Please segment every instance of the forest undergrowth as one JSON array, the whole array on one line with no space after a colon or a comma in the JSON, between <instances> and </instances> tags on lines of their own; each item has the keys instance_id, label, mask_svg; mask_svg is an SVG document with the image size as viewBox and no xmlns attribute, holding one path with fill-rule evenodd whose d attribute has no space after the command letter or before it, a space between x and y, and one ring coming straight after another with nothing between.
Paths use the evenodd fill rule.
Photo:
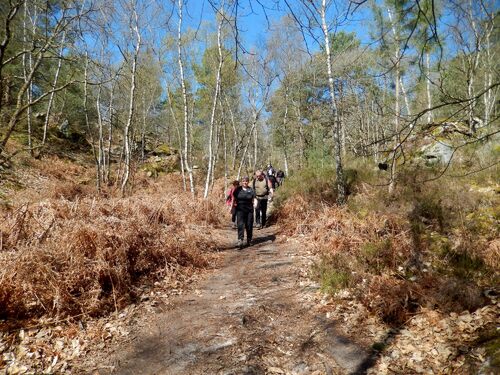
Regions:
<instances>
[{"instance_id":1,"label":"forest undergrowth","mask_svg":"<svg viewBox=\"0 0 500 375\"><path fill-rule=\"evenodd\" d=\"M483 362L488 353L498 367L500 354L498 348L499 338L495 323L500 310L498 306L500 258L499 226L500 212L498 199L497 170L490 170L467 180L447 177L421 183L432 175L430 171L409 169L402 170L397 188L389 194L386 186L382 186L383 172L359 167L347 171L350 194L348 204L344 207L336 206L332 171L306 169L289 179L278 195L277 220L281 233L311 248L320 259L312 270L325 292L331 295L338 312L343 304L353 307L352 316L356 315L353 326L367 327L367 322L375 320L389 333L374 343L374 352L382 357L374 371L427 371L468 373L472 369L465 366L465 359L479 343L489 342L493 349L482 348ZM427 369L422 360L427 354L413 362L409 359L417 350L405 352L395 348L404 346L394 338L402 331L414 333L415 347L422 346L424 354L439 346L435 339L421 336L411 328L417 320L421 328L430 332L440 322L446 325L449 335L445 340L450 347L427 359ZM465 336L458 325L452 326L457 317L471 323Z\"/></svg>"},{"instance_id":2,"label":"forest undergrowth","mask_svg":"<svg viewBox=\"0 0 500 375\"><path fill-rule=\"evenodd\" d=\"M219 212L222 208L212 200L201 200L183 192L180 176L175 175L163 176L154 180L138 174L134 177L135 191L123 199L117 191L106 188L101 196L95 194L91 172L83 166L56 156L49 156L42 160L26 159L24 168L19 168L15 177L1 187L8 190L9 201L3 200L0 212L0 322L9 326L24 325L27 320L40 319L64 319L74 317L97 317L116 311L137 300L140 285L168 277L173 282L199 270L213 267L216 257L214 252L216 245L209 237L200 234L218 226L222 216Z\"/></svg>"}]
</instances>

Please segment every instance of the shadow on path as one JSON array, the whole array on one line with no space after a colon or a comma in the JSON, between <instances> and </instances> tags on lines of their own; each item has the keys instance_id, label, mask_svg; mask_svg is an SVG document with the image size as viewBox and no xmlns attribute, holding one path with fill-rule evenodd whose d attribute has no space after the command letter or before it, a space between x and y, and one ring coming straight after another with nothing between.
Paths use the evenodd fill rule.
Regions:
<instances>
[{"instance_id":1,"label":"shadow on path","mask_svg":"<svg viewBox=\"0 0 500 375\"><path fill-rule=\"evenodd\" d=\"M267 234L269 235L255 237L252 242L254 243L251 245L256 245L264 243L268 241L274 242L276 240L276 236L273 234Z\"/></svg>"},{"instance_id":2,"label":"shadow on path","mask_svg":"<svg viewBox=\"0 0 500 375\"><path fill-rule=\"evenodd\" d=\"M399 335L401 329L390 329L381 340L373 344L371 351L368 356L364 360L364 361L360 363L356 370L353 374L366 374L368 370L376 364L377 360L384 350L390 343L392 341Z\"/></svg>"},{"instance_id":3,"label":"shadow on path","mask_svg":"<svg viewBox=\"0 0 500 375\"><path fill-rule=\"evenodd\" d=\"M127 344L121 346L108 356L107 362L109 370L103 370L102 375L111 373L125 375L146 374L218 374L263 374L272 373L321 374L363 374L371 365L372 352L341 333L333 322L317 309L314 295L309 279L299 277L301 270L310 267L308 254L300 252L302 248L276 242L275 228L266 228L255 233L254 244L243 252L236 250L228 244L224 256L224 267L197 283L195 290L180 296L173 301L170 309L141 323ZM234 231L227 230L221 233L231 245L236 236Z\"/></svg>"}]
</instances>

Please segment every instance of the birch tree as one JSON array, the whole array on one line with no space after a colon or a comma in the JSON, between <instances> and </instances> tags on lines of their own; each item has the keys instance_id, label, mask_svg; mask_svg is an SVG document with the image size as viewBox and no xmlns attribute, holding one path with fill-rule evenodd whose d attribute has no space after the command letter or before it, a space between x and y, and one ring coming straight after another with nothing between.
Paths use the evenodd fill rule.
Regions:
<instances>
[{"instance_id":1,"label":"birch tree","mask_svg":"<svg viewBox=\"0 0 500 375\"><path fill-rule=\"evenodd\" d=\"M208 143L209 147L208 156L208 165L206 179L205 181L204 198L207 198L209 193L210 181L213 175L213 171L215 168L215 156L213 152L213 138L216 110L218 105L221 88L221 75L224 62L222 47L221 35L224 22L224 15L222 14L224 10L224 1L218 11L219 19L217 30L217 42L218 60L219 60L217 69L215 86L209 128L209 136Z\"/></svg>"},{"instance_id":2,"label":"birch tree","mask_svg":"<svg viewBox=\"0 0 500 375\"><path fill-rule=\"evenodd\" d=\"M130 32L130 36L134 38L133 45L133 50L131 59L129 103L128 113L123 133L124 151L124 172L121 184L121 190L122 194L125 194L126 187L130 176L132 153L130 143L130 132L134 115L135 107L136 83L137 67L140 49L141 47L141 36L137 6L137 1L130 2L130 9L131 17L129 26Z\"/></svg>"},{"instance_id":3,"label":"birch tree","mask_svg":"<svg viewBox=\"0 0 500 375\"><path fill-rule=\"evenodd\" d=\"M47 132L53 103L55 94L55 90L57 86L61 69L63 58L63 53L65 46L66 31L63 31L60 42L60 47L57 66L54 76L53 82L51 87L51 91L47 105L45 119L43 129L42 145L45 144L47 137Z\"/></svg>"},{"instance_id":4,"label":"birch tree","mask_svg":"<svg viewBox=\"0 0 500 375\"><path fill-rule=\"evenodd\" d=\"M188 100L184 71L184 66L182 50L182 34L183 8L184 0L178 0L178 5L177 9L178 19L177 42L178 62L183 103L183 121L184 137L183 141L184 163L184 168L187 172L190 184L190 191L194 197L195 191L193 172L191 164L190 130Z\"/></svg>"},{"instance_id":5,"label":"birch tree","mask_svg":"<svg viewBox=\"0 0 500 375\"><path fill-rule=\"evenodd\" d=\"M335 183L337 191L337 202L340 206L346 202L346 186L344 178L344 170L342 158L342 146L341 141L342 125L338 109L338 101L336 97L336 87L332 69L331 36L332 31L339 27L345 17L345 11L338 4L331 0L317 0L309 1L301 0L298 13L288 1L284 1L303 32L308 33L313 40L323 49L324 57L324 63L326 67L329 91L331 118L331 125L333 133L333 153L335 161L336 179ZM316 28L319 28L320 36L317 35Z\"/></svg>"},{"instance_id":6,"label":"birch tree","mask_svg":"<svg viewBox=\"0 0 500 375\"><path fill-rule=\"evenodd\" d=\"M50 6L46 4L46 8L42 11L53 21L49 24L45 24L45 28L43 33L37 33L38 37L36 47L31 51L24 49L13 53L9 59L4 60L5 55L5 51L9 43L11 35L10 25L18 10L17 5L12 6L5 25L6 35L0 46L2 67L13 62L29 53L28 58L31 54L31 63L25 64L27 70L23 80L23 84L19 86L15 95L15 103L11 112L9 113L5 130L1 137L0 144L0 155L4 154L6 145L17 126L22 115L36 104L39 103L54 92L61 91L75 82L73 78L69 77L66 82L60 84L54 88L50 88L36 97L29 100L25 100L28 91L32 86L33 81L43 62L49 59L46 51L58 46L57 42L65 31L75 25L77 20L84 18L93 9L89 8L81 8L77 9L63 7L54 14L50 13ZM11 16L13 18L8 21Z\"/></svg>"}]
</instances>

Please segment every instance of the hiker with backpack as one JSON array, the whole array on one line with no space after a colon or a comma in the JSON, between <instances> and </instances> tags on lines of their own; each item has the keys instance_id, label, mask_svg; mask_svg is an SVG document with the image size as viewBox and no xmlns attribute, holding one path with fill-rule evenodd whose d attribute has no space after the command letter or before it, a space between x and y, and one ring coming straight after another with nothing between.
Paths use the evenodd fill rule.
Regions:
<instances>
[{"instance_id":1,"label":"hiker with backpack","mask_svg":"<svg viewBox=\"0 0 500 375\"><path fill-rule=\"evenodd\" d=\"M236 201L234 195L234 193L237 188L240 184L238 180L234 180L232 183L232 187L228 190L226 198L226 205L230 208L231 216L232 228L236 230Z\"/></svg>"},{"instance_id":2,"label":"hiker with backpack","mask_svg":"<svg viewBox=\"0 0 500 375\"><path fill-rule=\"evenodd\" d=\"M273 193L273 189L272 184L268 178L261 170L257 170L254 178L252 184L253 189L255 192L257 203L255 210L255 217L257 229L263 228L266 224L267 212L267 208L268 200L272 198Z\"/></svg>"},{"instance_id":3,"label":"hiker with backpack","mask_svg":"<svg viewBox=\"0 0 500 375\"><path fill-rule=\"evenodd\" d=\"M276 189L277 184L276 173L276 172L273 166L272 166L270 162L267 168L266 167L266 172L265 172L273 190Z\"/></svg>"},{"instance_id":4,"label":"hiker with backpack","mask_svg":"<svg viewBox=\"0 0 500 375\"><path fill-rule=\"evenodd\" d=\"M282 170L278 170L276 173L276 178L277 186L281 186L283 184L285 176L285 174Z\"/></svg>"},{"instance_id":5,"label":"hiker with backpack","mask_svg":"<svg viewBox=\"0 0 500 375\"><path fill-rule=\"evenodd\" d=\"M238 232L238 248L243 249L244 233L246 230L247 242L247 246L251 246L254 218L253 211L256 204L256 198L254 190L249 185L249 177L247 175L241 179L241 184L235 190L233 194L235 200L236 216Z\"/></svg>"}]
</instances>

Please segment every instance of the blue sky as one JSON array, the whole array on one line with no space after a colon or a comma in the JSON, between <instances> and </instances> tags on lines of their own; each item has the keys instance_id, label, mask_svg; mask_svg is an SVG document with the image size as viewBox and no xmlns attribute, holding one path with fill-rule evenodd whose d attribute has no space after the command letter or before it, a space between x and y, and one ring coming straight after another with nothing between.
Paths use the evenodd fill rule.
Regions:
<instances>
[{"instance_id":1,"label":"blue sky","mask_svg":"<svg viewBox=\"0 0 500 375\"><path fill-rule=\"evenodd\" d=\"M277 21L282 17L289 12L284 2L280 0L277 5L274 0L260 0L266 7L265 11L257 1L253 0L240 0L239 6L238 21L242 39L244 43L245 48L249 49L260 40L265 40L266 35L269 31L269 24ZM366 3L352 14L341 30L356 33L364 45L369 43L369 26L370 12L368 3ZM187 10L188 16L186 20L186 26L194 28L197 28L201 20L214 22L214 12L208 0L187 0ZM314 51L318 49L318 45L312 38L308 37L307 40L310 50ZM292 7L298 5L299 1L295 0L289 0L289 3Z\"/></svg>"}]
</instances>

